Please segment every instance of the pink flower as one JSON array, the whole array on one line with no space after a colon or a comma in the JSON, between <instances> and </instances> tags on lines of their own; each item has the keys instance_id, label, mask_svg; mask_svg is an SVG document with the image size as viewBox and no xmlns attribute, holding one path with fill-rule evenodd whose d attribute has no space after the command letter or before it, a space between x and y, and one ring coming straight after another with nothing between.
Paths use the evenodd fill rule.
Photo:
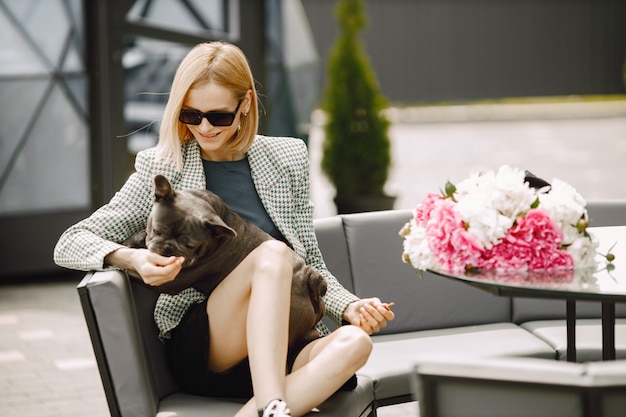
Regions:
<instances>
[{"instance_id":1,"label":"pink flower","mask_svg":"<svg viewBox=\"0 0 626 417\"><path fill-rule=\"evenodd\" d=\"M511 239L519 244L526 244L538 248L558 248L561 244L563 237L563 233L555 224L552 220L548 212L542 209L532 209L523 217L517 219L517 224L512 227L509 232L507 238Z\"/></svg>"},{"instance_id":2,"label":"pink flower","mask_svg":"<svg viewBox=\"0 0 626 417\"><path fill-rule=\"evenodd\" d=\"M446 270L464 270L467 265L475 265L479 258L482 249L474 237L466 229L463 223L455 209L455 204L451 199L439 199L434 205L430 213L430 217L426 225L426 231L428 238L429 247L437 264Z\"/></svg>"},{"instance_id":3,"label":"pink flower","mask_svg":"<svg viewBox=\"0 0 626 417\"><path fill-rule=\"evenodd\" d=\"M484 251L478 264L478 267L482 269L503 269L519 271L528 269L528 260L531 256L529 247L523 246L519 246L505 239L503 242Z\"/></svg>"},{"instance_id":4,"label":"pink flower","mask_svg":"<svg viewBox=\"0 0 626 417\"><path fill-rule=\"evenodd\" d=\"M507 234L501 243L483 253L481 268L495 269L532 270L561 269L573 268L573 258L565 251L560 249L563 236L562 231L555 225L547 211L540 209L531 209L525 217L519 217L513 227L508 230Z\"/></svg>"},{"instance_id":5,"label":"pink flower","mask_svg":"<svg viewBox=\"0 0 626 417\"><path fill-rule=\"evenodd\" d=\"M439 203L445 199L440 195L432 193L428 193L422 200L415 212L415 219L417 224L426 224L430 218L435 206Z\"/></svg>"}]
</instances>

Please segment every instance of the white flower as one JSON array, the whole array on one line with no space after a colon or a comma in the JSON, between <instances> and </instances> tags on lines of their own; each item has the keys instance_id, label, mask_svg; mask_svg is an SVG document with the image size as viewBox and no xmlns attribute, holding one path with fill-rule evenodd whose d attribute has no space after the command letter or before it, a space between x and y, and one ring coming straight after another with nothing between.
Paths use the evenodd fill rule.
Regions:
<instances>
[{"instance_id":1,"label":"white flower","mask_svg":"<svg viewBox=\"0 0 626 417\"><path fill-rule=\"evenodd\" d=\"M524 183L524 172L504 165L495 173L491 171L480 174L474 174L457 185L457 192L454 197L458 201L456 208L463 221L468 225L468 229L485 248L490 248L494 245L499 243L518 216L523 215L530 210L531 206L537 198L536 191Z\"/></svg>"},{"instance_id":2,"label":"white flower","mask_svg":"<svg viewBox=\"0 0 626 417\"><path fill-rule=\"evenodd\" d=\"M568 245L575 241L580 235L577 224L581 217L586 216L586 202L580 194L570 185L558 179L554 179L549 193L539 193L540 206L548 211L555 224L562 230L564 235L563 244Z\"/></svg>"},{"instance_id":3,"label":"white flower","mask_svg":"<svg viewBox=\"0 0 626 417\"><path fill-rule=\"evenodd\" d=\"M597 255L598 243L594 236L586 237L580 234L572 243L567 246L566 251L574 258L574 264L576 268L591 268L596 266L595 256Z\"/></svg>"},{"instance_id":4,"label":"white flower","mask_svg":"<svg viewBox=\"0 0 626 417\"><path fill-rule=\"evenodd\" d=\"M499 242L506 234L508 229L512 226L513 222L511 219L501 214L495 208L490 207L489 203L484 194L478 194L474 195L467 195L456 204L455 208L467 226L468 232L472 234L481 246L488 249Z\"/></svg>"},{"instance_id":5,"label":"white flower","mask_svg":"<svg viewBox=\"0 0 626 417\"><path fill-rule=\"evenodd\" d=\"M404 248L403 258L409 257L408 258L412 266L418 270L426 270L434 266L434 259L429 247L427 238L426 229L422 226L417 225L417 224L413 218L409 224L410 227L409 232L405 237L403 243L403 250Z\"/></svg>"}]
</instances>

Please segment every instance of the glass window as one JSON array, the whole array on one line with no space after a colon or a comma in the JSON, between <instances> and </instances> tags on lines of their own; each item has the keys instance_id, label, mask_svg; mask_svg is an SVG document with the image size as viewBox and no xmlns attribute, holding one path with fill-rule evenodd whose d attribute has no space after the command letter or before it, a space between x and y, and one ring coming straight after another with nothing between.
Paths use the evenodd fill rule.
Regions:
<instances>
[{"instance_id":1,"label":"glass window","mask_svg":"<svg viewBox=\"0 0 626 417\"><path fill-rule=\"evenodd\" d=\"M10 0L4 2L9 13L20 25L24 38L28 40L31 49L43 55L52 68L58 66L62 58L64 47L71 29L71 22L66 12L63 0Z\"/></svg>"},{"instance_id":2,"label":"glass window","mask_svg":"<svg viewBox=\"0 0 626 417\"><path fill-rule=\"evenodd\" d=\"M0 210L1 214L47 211L89 206L89 160L88 135L86 123L78 117L73 106L62 89L56 86L47 99L39 116L34 118L32 128L29 132L24 145L18 155L0 194Z\"/></svg>"},{"instance_id":3,"label":"glass window","mask_svg":"<svg viewBox=\"0 0 626 417\"><path fill-rule=\"evenodd\" d=\"M139 21L153 25L172 29L183 32L206 30L225 33L229 32L228 17L228 0L189 0L185 1L175 0L138 0L126 16L131 21Z\"/></svg>"},{"instance_id":4,"label":"glass window","mask_svg":"<svg viewBox=\"0 0 626 417\"><path fill-rule=\"evenodd\" d=\"M125 72L125 109L124 114L129 133L127 139L128 150L131 155L135 155L140 150L156 145L161 117L166 103L169 97L169 93L176 69L192 46L140 37L138 37L127 43L128 47L123 56L123 61Z\"/></svg>"},{"instance_id":5,"label":"glass window","mask_svg":"<svg viewBox=\"0 0 626 417\"><path fill-rule=\"evenodd\" d=\"M26 75L46 73L49 69L29 46L27 42L21 35L14 21L0 10L0 76L17 74Z\"/></svg>"},{"instance_id":6,"label":"glass window","mask_svg":"<svg viewBox=\"0 0 626 417\"><path fill-rule=\"evenodd\" d=\"M2 103L2 111L0 111L0 178L5 178L8 174L9 164L12 159L20 143L22 143L29 127L32 119L39 110L40 102L46 88L49 84L49 80L45 79L43 80L22 80L0 81L0 103ZM2 190L2 181L0 181L0 190Z\"/></svg>"},{"instance_id":7,"label":"glass window","mask_svg":"<svg viewBox=\"0 0 626 417\"><path fill-rule=\"evenodd\" d=\"M82 49L82 2L78 0L0 0L0 109L0 215L25 215L35 212L51 212L68 209L84 209L90 206L89 173L89 140L87 120L87 78L84 72L84 59Z\"/></svg>"}]
</instances>

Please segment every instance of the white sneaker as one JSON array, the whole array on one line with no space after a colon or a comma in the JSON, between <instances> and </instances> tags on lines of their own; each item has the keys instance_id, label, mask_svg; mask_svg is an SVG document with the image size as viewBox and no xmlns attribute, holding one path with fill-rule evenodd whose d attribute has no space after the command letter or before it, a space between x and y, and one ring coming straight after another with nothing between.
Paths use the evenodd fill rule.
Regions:
<instances>
[{"instance_id":1,"label":"white sneaker","mask_svg":"<svg viewBox=\"0 0 626 417\"><path fill-rule=\"evenodd\" d=\"M259 409L259 417L291 417L291 414L286 402L279 398L271 400L264 409Z\"/></svg>"}]
</instances>

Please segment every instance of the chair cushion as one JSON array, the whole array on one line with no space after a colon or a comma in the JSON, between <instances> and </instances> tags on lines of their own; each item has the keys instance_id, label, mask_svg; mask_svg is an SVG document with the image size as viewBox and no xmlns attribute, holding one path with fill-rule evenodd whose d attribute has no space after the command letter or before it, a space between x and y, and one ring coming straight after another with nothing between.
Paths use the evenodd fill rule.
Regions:
<instances>
[{"instance_id":1,"label":"chair cushion","mask_svg":"<svg viewBox=\"0 0 626 417\"><path fill-rule=\"evenodd\" d=\"M192 395L180 392L167 396L161 400L157 412L156 417L205 417L210 414L213 417L231 417L236 414L244 402L243 400L222 399Z\"/></svg>"},{"instance_id":2,"label":"chair cushion","mask_svg":"<svg viewBox=\"0 0 626 417\"><path fill-rule=\"evenodd\" d=\"M598 361L602 360L602 327L600 319L578 319L576 322L576 356L578 362L594 361ZM565 320L541 320L522 323L521 326L550 345L557 353L557 359L562 360L567 360L567 329ZM626 359L626 319L616 319L615 332L616 358L621 359Z\"/></svg>"},{"instance_id":3,"label":"chair cushion","mask_svg":"<svg viewBox=\"0 0 626 417\"><path fill-rule=\"evenodd\" d=\"M424 360L440 357L493 357L510 356L555 359L556 353L551 346L522 328L511 323L496 323L492 324L413 332L401 334L373 336L374 344L372 353L365 366L359 370L358 374L366 375L374 379L374 394L377 402L392 398L406 396L411 394L410 380L415 365Z\"/></svg>"},{"instance_id":4,"label":"chair cushion","mask_svg":"<svg viewBox=\"0 0 626 417\"><path fill-rule=\"evenodd\" d=\"M213 417L233 417L246 401L239 399L224 399L198 396L181 393L175 393L161 400L156 417L205 417L209 415ZM339 417L352 416L356 417L367 416L372 409L373 401L373 381L368 377L359 375L357 387L351 391L337 392L326 401L318 407L319 412L315 411L305 415L312 417Z\"/></svg>"}]
</instances>

